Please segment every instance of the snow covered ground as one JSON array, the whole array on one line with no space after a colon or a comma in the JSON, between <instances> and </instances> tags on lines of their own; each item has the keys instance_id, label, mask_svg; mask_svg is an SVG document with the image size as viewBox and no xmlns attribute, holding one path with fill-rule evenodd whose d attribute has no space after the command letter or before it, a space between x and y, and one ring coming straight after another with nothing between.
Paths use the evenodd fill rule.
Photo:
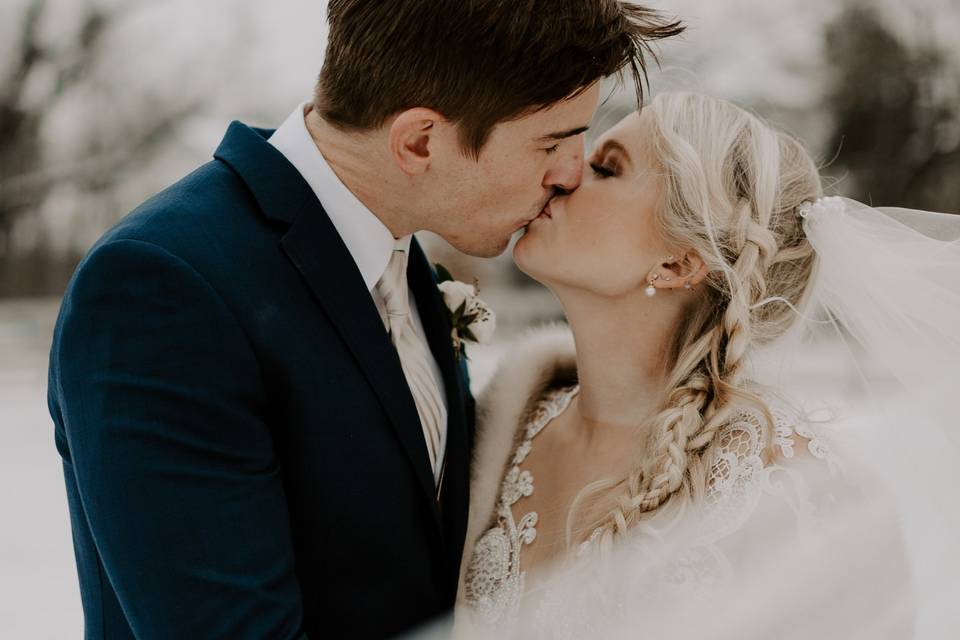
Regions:
<instances>
[{"instance_id":1,"label":"snow covered ground","mask_svg":"<svg viewBox=\"0 0 960 640\"><path fill-rule=\"evenodd\" d=\"M46 361L50 337L58 304L57 300L13 300L0 303L0 474L0 619L0 634L5 638L65 640L82 637L82 618L61 463L53 441L53 427L46 408Z\"/></svg>"}]
</instances>

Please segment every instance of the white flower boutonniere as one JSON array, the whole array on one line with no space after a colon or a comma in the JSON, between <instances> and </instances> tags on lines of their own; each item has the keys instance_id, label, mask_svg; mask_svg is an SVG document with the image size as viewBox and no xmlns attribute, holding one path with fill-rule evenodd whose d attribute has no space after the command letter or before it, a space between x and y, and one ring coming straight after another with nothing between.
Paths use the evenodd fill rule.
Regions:
<instances>
[{"instance_id":1,"label":"white flower boutonniere","mask_svg":"<svg viewBox=\"0 0 960 640\"><path fill-rule=\"evenodd\" d=\"M496 315L478 296L479 290L477 284L472 285L455 280L447 269L437 263L438 286L451 318L453 347L458 361L466 355L464 341L487 344L492 340L496 326Z\"/></svg>"}]
</instances>

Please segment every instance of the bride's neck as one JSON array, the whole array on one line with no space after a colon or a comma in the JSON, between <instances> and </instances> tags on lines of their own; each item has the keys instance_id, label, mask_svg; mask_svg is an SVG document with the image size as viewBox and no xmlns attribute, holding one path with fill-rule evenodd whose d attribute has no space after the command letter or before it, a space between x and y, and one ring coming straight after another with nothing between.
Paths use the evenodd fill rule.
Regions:
<instances>
[{"instance_id":1,"label":"bride's neck","mask_svg":"<svg viewBox=\"0 0 960 640\"><path fill-rule=\"evenodd\" d=\"M585 424L594 426L605 425L632 428L656 409L662 398L669 372L669 348L676 322L676 311L668 305L656 305L644 296L642 300L635 295L613 299L582 292L560 295L575 340L578 374L580 386L577 408Z\"/></svg>"}]
</instances>

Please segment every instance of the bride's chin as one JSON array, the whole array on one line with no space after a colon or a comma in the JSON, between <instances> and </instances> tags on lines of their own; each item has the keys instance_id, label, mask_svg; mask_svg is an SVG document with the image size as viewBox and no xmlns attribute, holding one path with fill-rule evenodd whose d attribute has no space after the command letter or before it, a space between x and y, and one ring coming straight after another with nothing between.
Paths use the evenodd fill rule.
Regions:
<instances>
[{"instance_id":1,"label":"bride's chin","mask_svg":"<svg viewBox=\"0 0 960 640\"><path fill-rule=\"evenodd\" d=\"M513 258L516 265L519 270L529 277L539 282L544 283L542 270L538 268L538 265L549 264L543 247L533 241L525 235L518 240L513 249Z\"/></svg>"},{"instance_id":2,"label":"bride's chin","mask_svg":"<svg viewBox=\"0 0 960 640\"><path fill-rule=\"evenodd\" d=\"M529 227L517 240L513 248L512 252L515 263L522 271L526 272L526 265L529 261L534 250L532 245Z\"/></svg>"}]
</instances>

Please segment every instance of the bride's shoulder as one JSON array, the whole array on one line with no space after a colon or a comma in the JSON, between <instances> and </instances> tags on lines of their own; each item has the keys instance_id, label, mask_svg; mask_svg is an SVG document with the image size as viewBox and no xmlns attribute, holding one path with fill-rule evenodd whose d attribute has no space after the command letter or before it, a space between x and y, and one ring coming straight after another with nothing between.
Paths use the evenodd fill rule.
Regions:
<instances>
[{"instance_id":1,"label":"bride's shoulder","mask_svg":"<svg viewBox=\"0 0 960 640\"><path fill-rule=\"evenodd\" d=\"M806 528L832 509L834 504L847 504L860 493L858 483L851 480L834 452L833 443L803 411L790 404L763 395L763 404L737 407L720 428L704 456L702 494L704 510L699 515L706 520L702 530L704 538L712 543L732 540L733 533L751 540L750 531L766 530L770 523L781 523L793 532Z\"/></svg>"},{"instance_id":2,"label":"bride's shoulder","mask_svg":"<svg viewBox=\"0 0 960 640\"><path fill-rule=\"evenodd\" d=\"M760 394L761 403L738 406L720 428L705 456L705 496L709 504L724 505L729 501L742 502L744 497L752 494L758 499L763 492L785 497L789 494L802 493L813 499L808 489L818 487L816 493L831 493L838 490L844 469L829 433L800 408L777 396Z\"/></svg>"}]
</instances>

